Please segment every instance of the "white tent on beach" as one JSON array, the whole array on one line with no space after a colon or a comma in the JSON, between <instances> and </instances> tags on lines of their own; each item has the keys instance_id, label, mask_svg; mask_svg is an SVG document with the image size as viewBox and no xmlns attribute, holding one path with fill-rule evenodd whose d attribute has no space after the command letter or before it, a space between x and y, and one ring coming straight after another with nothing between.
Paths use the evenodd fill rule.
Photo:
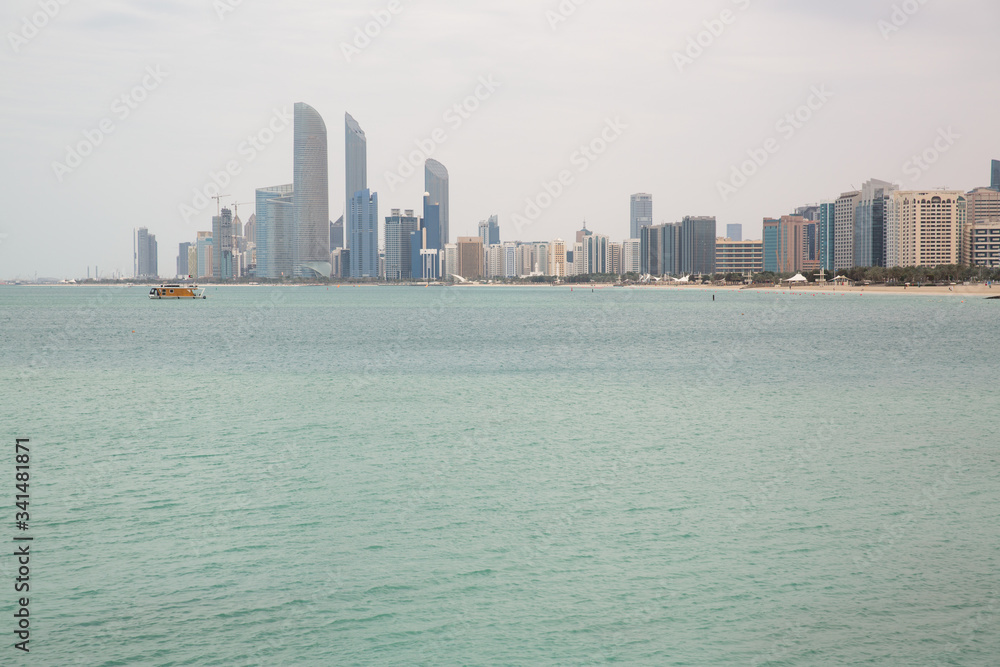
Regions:
<instances>
[{"instance_id":1,"label":"white tent on beach","mask_svg":"<svg viewBox=\"0 0 1000 667\"><path fill-rule=\"evenodd\" d=\"M791 278L780 281L789 285L790 286L797 284L801 284L808 283L808 279L804 277L801 273L797 273L796 275Z\"/></svg>"}]
</instances>

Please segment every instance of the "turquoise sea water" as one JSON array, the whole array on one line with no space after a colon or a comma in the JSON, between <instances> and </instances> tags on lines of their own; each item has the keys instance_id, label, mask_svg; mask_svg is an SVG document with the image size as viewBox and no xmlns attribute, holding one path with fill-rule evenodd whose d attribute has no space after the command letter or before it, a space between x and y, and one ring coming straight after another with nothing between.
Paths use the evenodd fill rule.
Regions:
<instances>
[{"instance_id":1,"label":"turquoise sea water","mask_svg":"<svg viewBox=\"0 0 1000 667\"><path fill-rule=\"evenodd\" d=\"M0 560L0 665L1000 665L1000 481L998 305L982 298L750 292L655 290L540 288L345 288L209 288L207 301L149 301L145 289L0 287L0 479L13 479L13 438L31 437L31 654L13 648L13 559ZM0 515L0 540L14 537L13 480L0 488L9 516Z\"/></svg>"}]
</instances>

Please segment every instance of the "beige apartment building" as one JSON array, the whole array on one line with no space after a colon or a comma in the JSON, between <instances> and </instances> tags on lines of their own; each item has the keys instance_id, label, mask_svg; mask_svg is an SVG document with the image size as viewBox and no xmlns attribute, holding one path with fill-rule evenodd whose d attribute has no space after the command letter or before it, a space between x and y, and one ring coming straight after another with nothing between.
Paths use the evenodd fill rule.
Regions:
<instances>
[{"instance_id":1,"label":"beige apartment building","mask_svg":"<svg viewBox=\"0 0 1000 667\"><path fill-rule=\"evenodd\" d=\"M960 264L963 258L962 239L966 224L967 200L964 191L899 191L894 193L894 215L898 216L899 242L899 265L904 266L916 266L931 267L950 264Z\"/></svg>"}]
</instances>

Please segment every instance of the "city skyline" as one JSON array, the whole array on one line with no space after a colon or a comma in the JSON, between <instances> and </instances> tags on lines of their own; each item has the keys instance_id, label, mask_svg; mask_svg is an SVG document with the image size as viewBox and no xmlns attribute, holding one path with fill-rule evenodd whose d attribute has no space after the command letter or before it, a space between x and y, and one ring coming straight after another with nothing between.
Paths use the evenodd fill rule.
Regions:
<instances>
[{"instance_id":1,"label":"city skyline","mask_svg":"<svg viewBox=\"0 0 1000 667\"><path fill-rule=\"evenodd\" d=\"M846 2L833 6L801 7L786 2L734 3L719 36L718 13L703 6L666 7L639 1L631 12L587 2L569 15L529 2L491 3L460 9L436 0L403 9L356 53L344 49L374 18L369 8L292 2L277 15L244 3L225 13L181 2L167 14L100 1L62 12L27 43L0 56L10 96L0 102L8 147L0 167L10 188L9 217L0 223L0 279L34 274L79 277L96 264L106 273L129 270L128 231L138 210L163 248L173 248L210 226L217 205L204 194L215 182L232 203L251 201L258 186L289 182L293 100L306 100L327 120L348 109L368 130L368 188L379 193L385 207L418 208L425 187L420 173L427 157L449 167L448 241L475 234L478 221L496 212L504 225L540 201L539 214L507 238L563 238L583 220L614 239L628 238L630 194L649 192L657 202L653 223L678 221L691 212L716 216L720 225L743 224L746 238L760 238L763 218L790 213L803 204L832 199L874 177L898 183L903 190L991 186L986 164L997 156L990 115L1000 91L976 85L978 73L996 59L988 29L1000 15L996 4L962 0L960 6L925 4L901 26L893 25L892 4ZM340 141L330 143L330 219L345 209ZM786 36L818 31L827 37L804 54ZM7 22L12 31L35 5L13 6ZM905 70L886 81L879 63L907 62ZM923 82L939 72L937 94L926 99ZM193 30L204 37L184 51L175 46ZM248 39L267 34L268 46L249 50ZM297 67L299 60L324 68L323 84L310 68ZM470 38L488 28L488 40Z\"/></svg>"}]
</instances>

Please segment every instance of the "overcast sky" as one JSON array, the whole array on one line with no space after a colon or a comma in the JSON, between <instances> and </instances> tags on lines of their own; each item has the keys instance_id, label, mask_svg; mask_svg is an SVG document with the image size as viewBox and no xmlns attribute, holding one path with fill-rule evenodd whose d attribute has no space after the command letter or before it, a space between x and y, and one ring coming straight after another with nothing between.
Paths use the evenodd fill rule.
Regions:
<instances>
[{"instance_id":1,"label":"overcast sky","mask_svg":"<svg viewBox=\"0 0 1000 667\"><path fill-rule=\"evenodd\" d=\"M498 213L503 241L571 238L585 218L589 228L618 240L628 237L629 194L651 192L656 222L674 222L686 215L717 215L719 227L742 222L746 238L759 238L762 218L790 213L798 206L832 198L872 177L895 181L907 189L989 185L989 159L1000 156L997 128L1000 5L994 0L907 0L908 16L890 0L618 0L476 0L375 0L355 2L220 0L4 0L0 20L5 36L0 52L2 215L0 219L0 278L85 277L88 265L132 274L132 228L146 225L158 238L160 275L173 275L178 244L210 229L215 207L195 198L230 161L240 172L222 191L237 202L252 202L254 188L292 182L292 129L283 118L298 100L312 105L326 120L329 141L331 218L343 211L343 116L350 111L368 135L369 186L378 192L382 217L392 208L420 208L423 168L400 178L399 162L423 143L451 172L451 237L476 234L478 221ZM746 182L731 179L750 151L759 159ZM368 46L355 38L375 17L383 18ZM565 182L550 201L543 183L560 180ZM911 157L926 153L932 163L918 166ZM238 211L245 221L254 209L248 203ZM83 144L79 161L66 152ZM262 151L244 142L255 136Z\"/></svg>"}]
</instances>

